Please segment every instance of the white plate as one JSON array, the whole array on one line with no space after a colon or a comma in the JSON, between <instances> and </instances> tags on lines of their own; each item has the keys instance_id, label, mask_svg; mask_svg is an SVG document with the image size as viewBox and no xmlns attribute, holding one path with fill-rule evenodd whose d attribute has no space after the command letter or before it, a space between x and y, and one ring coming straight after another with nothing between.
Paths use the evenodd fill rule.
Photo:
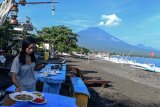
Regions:
<instances>
[{"instance_id":1,"label":"white plate","mask_svg":"<svg viewBox=\"0 0 160 107\"><path fill-rule=\"evenodd\" d=\"M57 70L56 73L58 74L62 73L61 72Z\"/></svg>"},{"instance_id":2,"label":"white plate","mask_svg":"<svg viewBox=\"0 0 160 107\"><path fill-rule=\"evenodd\" d=\"M57 73L53 71L51 71L47 74L52 75L57 75Z\"/></svg>"},{"instance_id":3,"label":"white plate","mask_svg":"<svg viewBox=\"0 0 160 107\"><path fill-rule=\"evenodd\" d=\"M38 104L43 104L47 103L47 102L46 98L45 101L41 103L33 102L35 101L30 101L31 103Z\"/></svg>"},{"instance_id":4,"label":"white plate","mask_svg":"<svg viewBox=\"0 0 160 107\"><path fill-rule=\"evenodd\" d=\"M36 99L37 97L37 96L33 94L26 91L21 91L23 92L17 92L9 94L9 97L14 100L17 101L31 101ZM32 99L28 100L25 100L21 99L23 100L15 98L17 95L24 95L22 94L32 96Z\"/></svg>"},{"instance_id":5,"label":"white plate","mask_svg":"<svg viewBox=\"0 0 160 107\"><path fill-rule=\"evenodd\" d=\"M43 93L38 91L33 91L35 92L31 92L31 93L39 97L43 97L45 95ZM37 94L38 94L39 95L37 95Z\"/></svg>"}]
</instances>

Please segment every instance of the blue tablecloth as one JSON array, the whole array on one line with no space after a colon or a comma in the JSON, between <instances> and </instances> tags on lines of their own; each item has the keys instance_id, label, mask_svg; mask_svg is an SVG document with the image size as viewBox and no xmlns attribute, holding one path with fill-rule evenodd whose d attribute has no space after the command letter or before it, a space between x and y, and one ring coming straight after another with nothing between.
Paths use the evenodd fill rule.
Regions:
<instances>
[{"instance_id":1,"label":"blue tablecloth","mask_svg":"<svg viewBox=\"0 0 160 107\"><path fill-rule=\"evenodd\" d=\"M58 94L59 94L59 92L61 88L61 83L65 82L66 76L66 64L63 64L62 69L61 71L60 69L60 74L55 75L51 76L47 76L45 77L41 74L36 74L37 79L43 82L44 82L43 88L43 92L51 93ZM48 69L51 69L51 66L58 65L56 64L48 64L46 65ZM39 72L46 72L46 68L44 68Z\"/></svg>"},{"instance_id":2,"label":"blue tablecloth","mask_svg":"<svg viewBox=\"0 0 160 107\"><path fill-rule=\"evenodd\" d=\"M90 97L90 93L89 93L88 89L84 83L81 79L82 78L76 77L71 77L71 81L73 85L74 91L75 92L77 93L81 93L87 95L89 97Z\"/></svg>"},{"instance_id":3,"label":"blue tablecloth","mask_svg":"<svg viewBox=\"0 0 160 107\"><path fill-rule=\"evenodd\" d=\"M47 93L44 93L44 96L46 100L47 98L47 103L45 104L34 104L30 102L17 102L11 107L77 107L76 103L76 99L71 97L68 97L60 95Z\"/></svg>"},{"instance_id":4,"label":"blue tablecloth","mask_svg":"<svg viewBox=\"0 0 160 107\"><path fill-rule=\"evenodd\" d=\"M5 91L11 92L15 92L16 88L15 85L11 85L13 86L8 87Z\"/></svg>"}]
</instances>

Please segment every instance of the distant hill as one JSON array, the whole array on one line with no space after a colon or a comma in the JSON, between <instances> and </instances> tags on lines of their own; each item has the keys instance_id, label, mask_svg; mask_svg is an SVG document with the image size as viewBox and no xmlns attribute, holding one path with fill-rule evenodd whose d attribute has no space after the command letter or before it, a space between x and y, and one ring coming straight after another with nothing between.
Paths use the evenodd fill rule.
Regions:
<instances>
[{"instance_id":1,"label":"distant hill","mask_svg":"<svg viewBox=\"0 0 160 107\"><path fill-rule=\"evenodd\" d=\"M154 50L156 58L157 57L160 57L160 50L155 49L151 47L145 47L144 45L140 44L136 46L134 46L123 41L113 36L107 32L97 27L91 27L85 30L81 30L83 31L78 32L79 37L78 40L78 44L92 50L96 51L109 52L130 55L140 55L149 56L149 53Z\"/></svg>"}]
</instances>

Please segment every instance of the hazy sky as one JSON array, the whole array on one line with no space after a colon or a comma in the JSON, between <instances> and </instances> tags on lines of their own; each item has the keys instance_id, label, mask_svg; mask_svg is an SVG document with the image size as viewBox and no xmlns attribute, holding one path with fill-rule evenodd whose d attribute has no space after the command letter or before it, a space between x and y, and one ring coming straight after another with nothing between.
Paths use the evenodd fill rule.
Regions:
<instances>
[{"instance_id":1,"label":"hazy sky","mask_svg":"<svg viewBox=\"0 0 160 107\"><path fill-rule=\"evenodd\" d=\"M143 44L147 46L150 46L155 48L160 49L160 0L58 0L59 3L55 4L55 15L52 15L52 4L29 5L23 6L23 7L19 5L19 15L18 19L24 21L26 16L32 17L31 18L31 20L33 24L36 28L40 29L43 27L53 26L58 25L65 25L73 29L74 33L80 31L89 27L97 26L116 37L126 42L134 45L139 44ZM49 1L53 1L51 0L27 0L28 2Z\"/></svg>"}]
</instances>

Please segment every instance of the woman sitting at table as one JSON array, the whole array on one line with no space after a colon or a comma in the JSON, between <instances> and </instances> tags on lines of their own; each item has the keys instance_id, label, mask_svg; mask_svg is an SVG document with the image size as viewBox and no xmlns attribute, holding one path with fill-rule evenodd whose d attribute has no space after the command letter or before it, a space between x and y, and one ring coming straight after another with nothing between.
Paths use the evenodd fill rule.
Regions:
<instances>
[{"instance_id":1,"label":"woman sitting at table","mask_svg":"<svg viewBox=\"0 0 160 107\"><path fill-rule=\"evenodd\" d=\"M34 73L35 64L36 60L34 50L35 52L36 44L36 43L33 37L29 36L25 38L24 38L22 42L22 48L19 54L20 55L17 55L14 59L11 67L11 71L10 71L12 74L12 81L16 87L16 91L35 91L36 84L35 71Z\"/></svg>"}]
</instances>

